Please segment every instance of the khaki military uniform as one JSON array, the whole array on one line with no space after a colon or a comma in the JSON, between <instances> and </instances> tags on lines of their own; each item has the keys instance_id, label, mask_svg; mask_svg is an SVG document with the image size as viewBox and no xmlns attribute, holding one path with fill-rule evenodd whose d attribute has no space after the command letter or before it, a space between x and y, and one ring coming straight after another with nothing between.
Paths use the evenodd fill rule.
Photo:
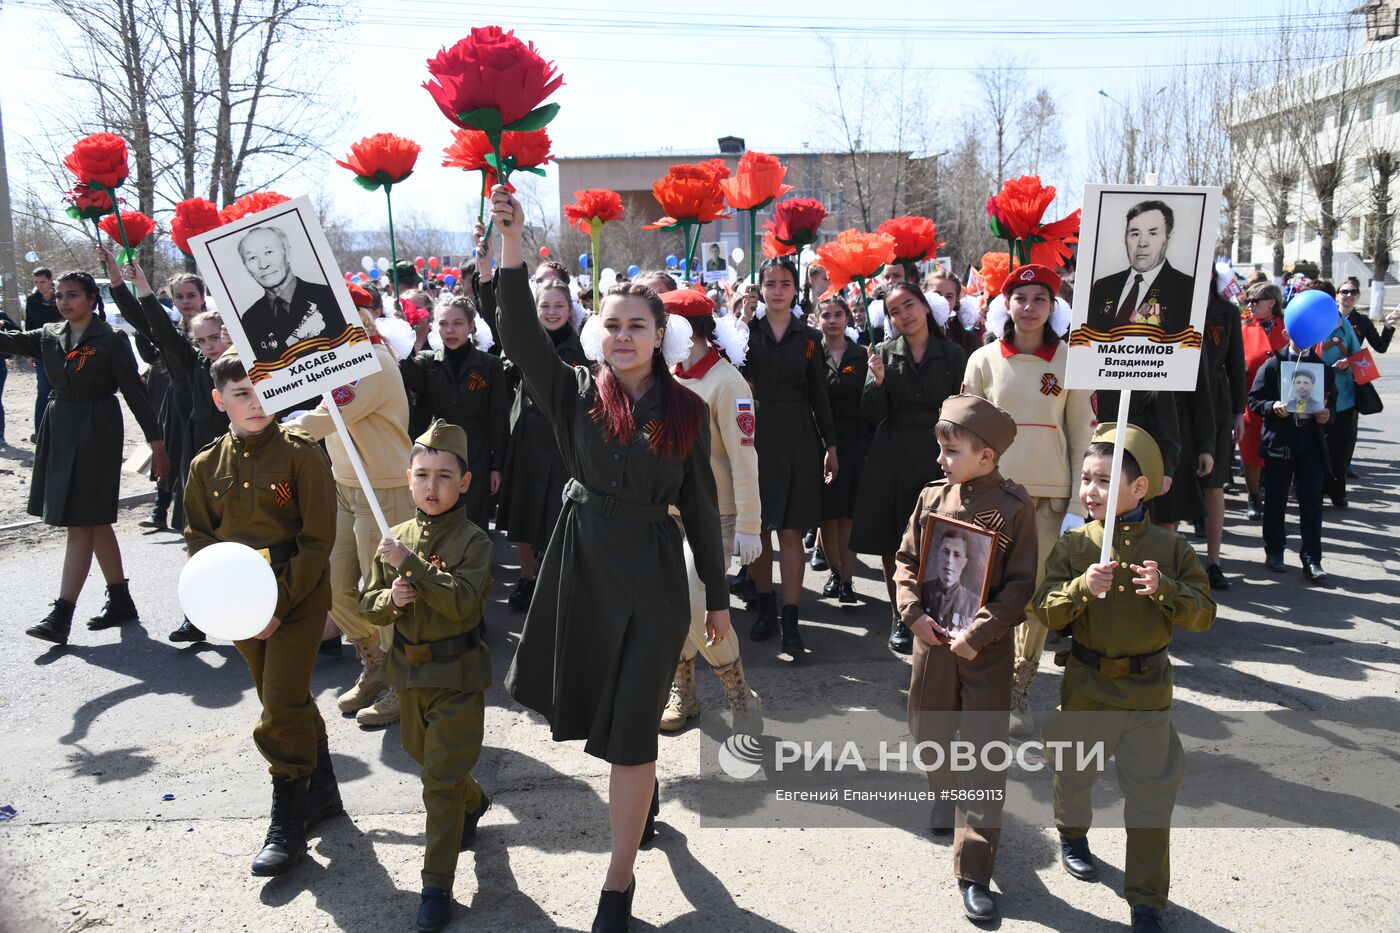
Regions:
<instances>
[{"instance_id":1,"label":"khaki military uniform","mask_svg":"<svg viewBox=\"0 0 1400 933\"><path fill-rule=\"evenodd\" d=\"M275 424L246 439L231 432L206 446L192 461L185 488L186 541L190 555L216 542L236 542L264 552L276 575L278 596L274 616L282 622L269 638L240 640L234 644L247 663L264 710L252 736L274 777L291 781L309 777L315 765L317 744L325 741L325 728L311 692L311 676L331 598L328 564L335 537L335 485L325 453L308 436Z\"/></svg>"},{"instance_id":2,"label":"khaki military uniform","mask_svg":"<svg viewBox=\"0 0 1400 933\"><path fill-rule=\"evenodd\" d=\"M979 652L971 661L954 655L947 645L930 645L916 637L908 699L909 727L917 742L935 742L946 750L955 735L979 745L1007 740L1015 641L1010 632L1025 618L1025 609L1034 592L1038 564L1034 506L1025 490L996 471L958 485L939 480L923 487L895 557L896 608L902 622L910 629L923 613L939 621L922 599L923 586L918 578L924 525L928 516L943 516L983 527L995 533L987 598L977 609L965 637ZM954 873L959 879L989 885L1000 837L1002 801L960 802L965 818L958 820L954 844ZM957 777L947 766L927 772L930 791L936 794L959 787ZM1005 771L971 774L970 786L979 790L1005 791Z\"/></svg>"},{"instance_id":3,"label":"khaki military uniform","mask_svg":"<svg viewBox=\"0 0 1400 933\"><path fill-rule=\"evenodd\" d=\"M1124 797L1127 834L1124 894L1130 905L1164 909L1168 897L1170 817L1184 772L1184 751L1171 721L1172 671L1165 654L1175 630L1203 631L1214 622L1215 610L1206 575L1192 547L1180 535L1150 524L1141 509L1117 519L1112 555L1118 563L1108 595L1100 600L1090 593L1083 573L1099 560L1104 533L1103 522L1094 521L1061 537L1048 557L1044 582L1035 598L1035 609L1048 629L1072 631L1075 648L1062 678L1060 714L1045 728L1045 739L1104 743L1104 758L1116 755L1118 780ZM1090 824L1096 770L1075 770L1072 751L1054 774L1054 810L1057 827L1065 838L1084 837ZM1161 578L1156 594L1137 596L1131 565L1157 560Z\"/></svg>"},{"instance_id":4,"label":"khaki military uniform","mask_svg":"<svg viewBox=\"0 0 1400 933\"><path fill-rule=\"evenodd\" d=\"M479 806L483 792L471 773L480 755L484 732L484 692L491 682L490 655L477 635L491 581L492 546L486 533L469 520L463 499L454 508L435 517L418 511L414 519L392 528L392 535L413 552L397 571L376 556L360 602L362 612L373 624L393 627L393 646L386 656L382 677L399 690L402 746L420 764L426 817L426 847L422 876L423 886L452 889L465 815ZM400 575L412 584L418 600L399 608L390 597L393 579Z\"/></svg>"}]
</instances>

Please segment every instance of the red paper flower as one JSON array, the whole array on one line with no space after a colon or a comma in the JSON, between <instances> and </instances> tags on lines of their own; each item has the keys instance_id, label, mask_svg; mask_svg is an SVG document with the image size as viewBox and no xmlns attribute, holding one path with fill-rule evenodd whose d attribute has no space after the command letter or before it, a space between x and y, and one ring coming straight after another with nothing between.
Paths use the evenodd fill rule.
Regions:
<instances>
[{"instance_id":1,"label":"red paper flower","mask_svg":"<svg viewBox=\"0 0 1400 933\"><path fill-rule=\"evenodd\" d=\"M96 133L79 140L64 161L64 165L83 184L95 189L114 189L125 181L129 173L126 143L121 137L110 133Z\"/></svg>"},{"instance_id":2,"label":"red paper flower","mask_svg":"<svg viewBox=\"0 0 1400 933\"><path fill-rule=\"evenodd\" d=\"M622 219L624 212L623 204L620 196L617 192L607 189L588 189L575 192L575 203L565 206L564 210L570 225L574 226L582 233L591 235L594 230L606 223Z\"/></svg>"},{"instance_id":3,"label":"red paper flower","mask_svg":"<svg viewBox=\"0 0 1400 933\"><path fill-rule=\"evenodd\" d=\"M222 223L219 210L213 203L202 198L191 198L175 204L175 215L170 224L172 241L182 253L188 256L192 255L188 242L190 238L218 227Z\"/></svg>"},{"instance_id":4,"label":"red paper flower","mask_svg":"<svg viewBox=\"0 0 1400 933\"><path fill-rule=\"evenodd\" d=\"M1041 223L1044 212L1055 198L1055 187L1043 185L1037 176L1024 176L1005 182L1000 192L988 199L986 207L993 233L1000 238L1011 241L1018 255L1018 264L1035 263L1058 269L1071 254L1070 245L1077 243L1081 212L1077 210L1062 220L1047 224Z\"/></svg>"},{"instance_id":5,"label":"red paper flower","mask_svg":"<svg viewBox=\"0 0 1400 933\"><path fill-rule=\"evenodd\" d=\"M644 225L643 230L669 228L684 223L707 223L730 215L724 211L724 192L711 170L699 165L671 165L667 175L653 183L652 190L666 215L653 224Z\"/></svg>"},{"instance_id":6,"label":"red paper flower","mask_svg":"<svg viewBox=\"0 0 1400 933\"><path fill-rule=\"evenodd\" d=\"M275 192L255 192L241 197L232 204L227 206L220 211L220 221L222 225L262 211L281 203L287 202L291 199Z\"/></svg>"},{"instance_id":7,"label":"red paper flower","mask_svg":"<svg viewBox=\"0 0 1400 933\"><path fill-rule=\"evenodd\" d=\"M479 130L457 129L451 144L443 150L444 155L443 166L460 168L466 171L484 171L483 194L489 194L490 188L497 183L498 175L487 159L487 155L494 156L494 151L486 133ZM537 167L550 162L552 144L546 131L542 129L528 132L507 132L501 135L501 156L507 167L507 174L517 170L526 170L538 175L545 173ZM515 187L508 184L509 190L514 191Z\"/></svg>"},{"instance_id":8,"label":"red paper flower","mask_svg":"<svg viewBox=\"0 0 1400 933\"><path fill-rule=\"evenodd\" d=\"M717 181L722 181L729 178L731 174L730 169L723 159L719 158L715 158L699 163L700 167L706 170Z\"/></svg>"},{"instance_id":9,"label":"red paper flower","mask_svg":"<svg viewBox=\"0 0 1400 933\"><path fill-rule=\"evenodd\" d=\"M765 224L765 232L783 245L796 248L816 242L820 225L829 214L819 200L811 198L790 198L779 202L774 206L772 219Z\"/></svg>"},{"instance_id":10,"label":"red paper flower","mask_svg":"<svg viewBox=\"0 0 1400 933\"><path fill-rule=\"evenodd\" d=\"M73 190L65 193L64 199L69 204L65 211L72 219L93 221L113 211L113 203L111 195L107 191L94 190L84 184L79 183Z\"/></svg>"},{"instance_id":11,"label":"red paper flower","mask_svg":"<svg viewBox=\"0 0 1400 933\"><path fill-rule=\"evenodd\" d=\"M999 251L985 253L981 258L981 266L975 271L982 284L982 291L987 301L1000 294L1002 286L1006 278L1010 273L1010 257L1006 252Z\"/></svg>"},{"instance_id":12,"label":"red paper flower","mask_svg":"<svg viewBox=\"0 0 1400 933\"><path fill-rule=\"evenodd\" d=\"M1058 221L1042 225L1036 235L1032 239L1028 262L1043 265L1052 269L1060 269L1073 254L1071 244L1077 244L1082 212L1079 208L1071 214Z\"/></svg>"},{"instance_id":13,"label":"red paper flower","mask_svg":"<svg viewBox=\"0 0 1400 933\"><path fill-rule=\"evenodd\" d=\"M895 240L887 233L868 233L851 229L840 233L835 240L817 247L817 255L830 277L830 285L823 298L837 293L852 281L869 278L875 275L883 265L894 260Z\"/></svg>"},{"instance_id":14,"label":"red paper flower","mask_svg":"<svg viewBox=\"0 0 1400 933\"><path fill-rule=\"evenodd\" d=\"M720 180L728 205L737 210L759 209L791 191L793 187L783 183L786 169L777 158L760 152L748 151L740 159L734 177Z\"/></svg>"},{"instance_id":15,"label":"red paper flower","mask_svg":"<svg viewBox=\"0 0 1400 933\"><path fill-rule=\"evenodd\" d=\"M543 59L532 44L523 43L514 33L495 26L472 28L469 35L426 62L432 79L423 84L447 118L461 127L479 129L498 136L503 130L532 130L544 127L559 109L557 104L539 105L563 84L554 64Z\"/></svg>"},{"instance_id":16,"label":"red paper flower","mask_svg":"<svg viewBox=\"0 0 1400 933\"><path fill-rule=\"evenodd\" d=\"M941 244L937 237L936 226L932 220L918 216L904 216L887 220L877 228L878 232L887 233L895 239L895 260L914 262L922 261L933 255Z\"/></svg>"},{"instance_id":17,"label":"red paper flower","mask_svg":"<svg viewBox=\"0 0 1400 933\"><path fill-rule=\"evenodd\" d=\"M98 223L99 228L115 242L128 250L134 250L155 228L155 221L148 216L136 211L120 211L120 227L115 213L103 217ZM125 229L126 239L124 240L120 232Z\"/></svg>"},{"instance_id":18,"label":"red paper flower","mask_svg":"<svg viewBox=\"0 0 1400 933\"><path fill-rule=\"evenodd\" d=\"M356 184L370 191L398 183L410 176L422 147L416 142L393 134L380 133L368 136L353 144L346 161L337 160L336 164L355 173Z\"/></svg>"},{"instance_id":19,"label":"red paper flower","mask_svg":"<svg viewBox=\"0 0 1400 933\"><path fill-rule=\"evenodd\" d=\"M763 237L762 244L763 256L766 258L773 258L786 255L792 255L796 253L796 247L779 242L772 234L768 234Z\"/></svg>"}]
</instances>

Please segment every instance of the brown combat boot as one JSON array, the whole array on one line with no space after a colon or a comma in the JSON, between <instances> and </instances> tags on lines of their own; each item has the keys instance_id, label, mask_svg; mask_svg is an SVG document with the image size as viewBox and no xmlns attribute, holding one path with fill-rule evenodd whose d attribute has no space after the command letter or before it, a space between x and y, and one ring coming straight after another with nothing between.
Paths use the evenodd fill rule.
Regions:
<instances>
[{"instance_id":1,"label":"brown combat boot","mask_svg":"<svg viewBox=\"0 0 1400 933\"><path fill-rule=\"evenodd\" d=\"M1012 685L1010 735L1025 736L1032 734L1034 730L1034 723L1028 707L1030 685L1038 669L1036 662L1026 658L1015 658Z\"/></svg>"},{"instance_id":2,"label":"brown combat boot","mask_svg":"<svg viewBox=\"0 0 1400 933\"><path fill-rule=\"evenodd\" d=\"M353 641L354 645L363 665L362 671L355 684L338 698L338 706L343 714L353 714L371 705L389 687L380 677L384 660L384 654L380 644L378 633L364 639Z\"/></svg>"},{"instance_id":3,"label":"brown combat boot","mask_svg":"<svg viewBox=\"0 0 1400 933\"><path fill-rule=\"evenodd\" d=\"M669 699L660 721L660 729L664 732L674 732L683 728L689 719L700 714L701 706L694 690L694 678L695 658L678 662L674 677Z\"/></svg>"},{"instance_id":4,"label":"brown combat boot","mask_svg":"<svg viewBox=\"0 0 1400 933\"><path fill-rule=\"evenodd\" d=\"M391 725L398 722L400 718L400 702L395 688L391 686L384 691L369 705L360 710L355 717L358 724L365 727L382 727Z\"/></svg>"},{"instance_id":5,"label":"brown combat boot","mask_svg":"<svg viewBox=\"0 0 1400 933\"><path fill-rule=\"evenodd\" d=\"M727 666L714 669L722 684L731 715L731 732L735 734L762 735L764 727L761 702L756 692L750 689L746 681L741 658Z\"/></svg>"}]
</instances>

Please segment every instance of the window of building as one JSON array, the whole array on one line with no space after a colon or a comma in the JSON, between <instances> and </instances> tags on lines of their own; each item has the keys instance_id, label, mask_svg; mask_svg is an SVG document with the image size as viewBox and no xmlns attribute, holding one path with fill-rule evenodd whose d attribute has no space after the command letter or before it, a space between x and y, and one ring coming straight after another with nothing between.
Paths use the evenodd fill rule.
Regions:
<instances>
[{"instance_id":1,"label":"window of building","mask_svg":"<svg viewBox=\"0 0 1400 933\"><path fill-rule=\"evenodd\" d=\"M1344 103L1340 103L1336 108L1336 124L1338 127L1345 126L1349 118L1349 107Z\"/></svg>"},{"instance_id":2,"label":"window of building","mask_svg":"<svg viewBox=\"0 0 1400 933\"><path fill-rule=\"evenodd\" d=\"M1390 89L1389 94L1389 114L1395 114L1400 113L1400 85Z\"/></svg>"}]
</instances>

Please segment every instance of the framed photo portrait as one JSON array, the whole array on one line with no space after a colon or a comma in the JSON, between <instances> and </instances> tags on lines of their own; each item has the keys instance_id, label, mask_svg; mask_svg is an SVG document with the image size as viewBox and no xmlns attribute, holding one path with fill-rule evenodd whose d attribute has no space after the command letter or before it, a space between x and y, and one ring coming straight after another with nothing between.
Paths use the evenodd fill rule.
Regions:
<instances>
[{"instance_id":1,"label":"framed photo portrait","mask_svg":"<svg viewBox=\"0 0 1400 933\"><path fill-rule=\"evenodd\" d=\"M918 577L920 581L921 608L938 626L951 636L970 627L988 592L996 534L988 529L939 515L928 515L922 531Z\"/></svg>"}]
</instances>

